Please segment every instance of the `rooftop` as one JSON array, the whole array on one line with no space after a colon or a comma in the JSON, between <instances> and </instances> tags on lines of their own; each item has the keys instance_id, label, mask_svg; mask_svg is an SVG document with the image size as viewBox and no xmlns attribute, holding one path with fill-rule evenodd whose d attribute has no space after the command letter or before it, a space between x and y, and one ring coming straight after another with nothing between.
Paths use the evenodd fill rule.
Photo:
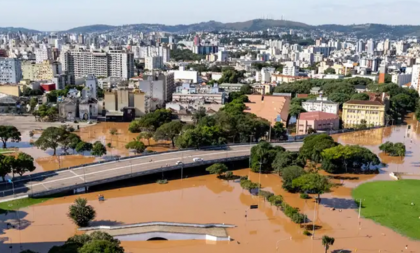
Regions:
<instances>
[{"instance_id":1,"label":"rooftop","mask_svg":"<svg viewBox=\"0 0 420 253\"><path fill-rule=\"evenodd\" d=\"M338 115L330 113L315 111L317 112L309 112L301 113L299 117L299 120L321 120L334 119L338 119L339 117Z\"/></svg>"},{"instance_id":2,"label":"rooftop","mask_svg":"<svg viewBox=\"0 0 420 253\"><path fill-rule=\"evenodd\" d=\"M385 105L382 102L378 101L374 101L358 100L351 100L343 104L352 104L369 105Z\"/></svg>"}]
</instances>

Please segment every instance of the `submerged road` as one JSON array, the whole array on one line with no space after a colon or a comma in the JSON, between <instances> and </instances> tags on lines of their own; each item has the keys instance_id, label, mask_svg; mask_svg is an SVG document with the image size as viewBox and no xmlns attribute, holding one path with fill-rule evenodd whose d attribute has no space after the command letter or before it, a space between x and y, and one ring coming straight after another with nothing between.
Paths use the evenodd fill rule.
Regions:
<instances>
[{"instance_id":1,"label":"submerged road","mask_svg":"<svg viewBox=\"0 0 420 253\"><path fill-rule=\"evenodd\" d=\"M187 150L176 152L156 154L100 164L76 168L69 170L59 171L45 177L40 177L36 174L31 175L34 180L23 182L16 182L14 185L8 184L8 190L0 190L0 202L10 199L21 198L29 196L41 196L46 194L57 193L61 191L76 189L86 186L93 185L97 185L132 177L155 173L160 169L165 170L166 167L169 170L179 169L182 167L173 168L177 162L182 162L186 167L190 167L201 164L193 161L194 158L202 158L206 164L212 160L227 159L225 160L234 159L240 157L249 156L252 145L242 145L240 146L231 146L225 150ZM279 145L290 151L298 151L303 143L280 143L272 145Z\"/></svg>"}]
</instances>

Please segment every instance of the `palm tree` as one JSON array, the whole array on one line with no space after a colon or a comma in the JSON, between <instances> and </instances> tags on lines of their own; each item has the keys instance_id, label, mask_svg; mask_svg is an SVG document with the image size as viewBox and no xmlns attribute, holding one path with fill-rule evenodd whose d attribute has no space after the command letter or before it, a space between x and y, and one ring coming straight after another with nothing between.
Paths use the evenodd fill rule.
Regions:
<instances>
[{"instance_id":1,"label":"palm tree","mask_svg":"<svg viewBox=\"0 0 420 253\"><path fill-rule=\"evenodd\" d=\"M325 248L325 253L327 253L328 250L330 246L334 244L335 240L334 238L330 237L325 235L325 236L322 237L322 244Z\"/></svg>"},{"instance_id":2,"label":"palm tree","mask_svg":"<svg viewBox=\"0 0 420 253\"><path fill-rule=\"evenodd\" d=\"M81 198L77 198L74 204L69 207L69 210L68 217L73 220L74 223L80 227L86 227L88 226L90 221L94 219L96 215L96 212L91 205L87 205L87 199Z\"/></svg>"}]
</instances>

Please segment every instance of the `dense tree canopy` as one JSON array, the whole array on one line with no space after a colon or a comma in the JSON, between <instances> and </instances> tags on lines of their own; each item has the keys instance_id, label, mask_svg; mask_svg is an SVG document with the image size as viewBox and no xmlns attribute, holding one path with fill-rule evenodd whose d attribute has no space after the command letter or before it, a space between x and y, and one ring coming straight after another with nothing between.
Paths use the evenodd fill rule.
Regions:
<instances>
[{"instance_id":1,"label":"dense tree canopy","mask_svg":"<svg viewBox=\"0 0 420 253\"><path fill-rule=\"evenodd\" d=\"M183 125L181 121L171 121L171 122L163 124L158 128L157 129L154 135L154 140L158 141L159 140L165 140L170 141L172 142L172 146L175 147L175 137L179 135L181 132Z\"/></svg>"},{"instance_id":2,"label":"dense tree canopy","mask_svg":"<svg viewBox=\"0 0 420 253\"><path fill-rule=\"evenodd\" d=\"M205 169L211 174L218 174L216 175L220 176L224 173L228 171L228 167L224 164L217 163L212 165Z\"/></svg>"},{"instance_id":3,"label":"dense tree canopy","mask_svg":"<svg viewBox=\"0 0 420 253\"><path fill-rule=\"evenodd\" d=\"M25 153L19 153L17 157L15 159L13 163L13 172L14 174L18 174L21 176L27 172L31 172L35 170L34 161L33 157Z\"/></svg>"},{"instance_id":4,"label":"dense tree canopy","mask_svg":"<svg viewBox=\"0 0 420 253\"><path fill-rule=\"evenodd\" d=\"M146 147L142 141L141 143L140 137L137 137L137 138L130 142L125 145L126 149L130 149L133 150L137 153L143 153L146 148Z\"/></svg>"},{"instance_id":5,"label":"dense tree canopy","mask_svg":"<svg viewBox=\"0 0 420 253\"><path fill-rule=\"evenodd\" d=\"M326 171L330 173L341 173L351 171L358 171L366 169L370 169L371 165L379 165L380 163L378 156L368 149L357 145L339 145L323 150L322 155L322 168Z\"/></svg>"},{"instance_id":6,"label":"dense tree canopy","mask_svg":"<svg viewBox=\"0 0 420 253\"><path fill-rule=\"evenodd\" d=\"M364 93L358 93L353 95L352 95L351 99L354 100L369 100L369 98L370 98L368 94Z\"/></svg>"},{"instance_id":7,"label":"dense tree canopy","mask_svg":"<svg viewBox=\"0 0 420 253\"><path fill-rule=\"evenodd\" d=\"M320 134L318 135L311 135L307 137L304 139L304 143L300 150L300 156L304 161L309 160L316 162L321 162L322 160L322 152L326 149L337 146L338 144L334 141L332 137L326 134Z\"/></svg>"},{"instance_id":8,"label":"dense tree canopy","mask_svg":"<svg viewBox=\"0 0 420 253\"><path fill-rule=\"evenodd\" d=\"M283 152L278 152L272 164L273 170L281 175L284 168L294 165L302 166L305 165L299 158L299 154L296 152L285 151Z\"/></svg>"},{"instance_id":9,"label":"dense tree canopy","mask_svg":"<svg viewBox=\"0 0 420 253\"><path fill-rule=\"evenodd\" d=\"M160 109L153 112L149 113L145 115L139 120L132 121L129 126L129 131L133 133L138 133L142 131L142 129L146 128L151 129L149 128L157 129L162 125L171 121L172 119L172 114L170 110L162 109Z\"/></svg>"},{"instance_id":10,"label":"dense tree canopy","mask_svg":"<svg viewBox=\"0 0 420 253\"><path fill-rule=\"evenodd\" d=\"M251 148L251 170L254 172L259 172L261 167L261 172L265 173L273 171L273 167L272 166L273 162L275 159L278 152L283 152L286 150L285 149L279 146L275 147L270 144L270 143L262 141L255 146Z\"/></svg>"},{"instance_id":11,"label":"dense tree canopy","mask_svg":"<svg viewBox=\"0 0 420 253\"><path fill-rule=\"evenodd\" d=\"M1 176L4 182L5 180L5 176L10 173L12 172L12 170L14 162L14 157L12 156L5 156L1 154L0 155L0 178Z\"/></svg>"},{"instance_id":12,"label":"dense tree canopy","mask_svg":"<svg viewBox=\"0 0 420 253\"><path fill-rule=\"evenodd\" d=\"M309 173L301 176L297 178L293 179L292 184L293 189L297 190L301 192L306 192L311 193L318 194L318 197L321 194L329 191L331 187L331 184L326 176L323 176L316 173Z\"/></svg>"},{"instance_id":13,"label":"dense tree canopy","mask_svg":"<svg viewBox=\"0 0 420 253\"><path fill-rule=\"evenodd\" d=\"M387 155L394 156L405 157L406 147L403 143L397 143L387 142L382 144L379 147L379 149L387 154Z\"/></svg>"},{"instance_id":14,"label":"dense tree canopy","mask_svg":"<svg viewBox=\"0 0 420 253\"><path fill-rule=\"evenodd\" d=\"M286 190L290 192L292 192L296 191L295 186L293 186L293 180L294 180L300 177L305 174L306 174L305 170L302 167L298 166L291 166L284 168L282 171L281 176L283 180L283 183L282 187Z\"/></svg>"}]
</instances>

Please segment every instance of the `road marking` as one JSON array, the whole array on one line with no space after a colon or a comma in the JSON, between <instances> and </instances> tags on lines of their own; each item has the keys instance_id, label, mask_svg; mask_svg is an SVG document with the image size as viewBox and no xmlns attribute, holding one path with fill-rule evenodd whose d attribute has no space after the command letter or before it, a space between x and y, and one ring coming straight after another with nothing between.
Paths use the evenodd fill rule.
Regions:
<instances>
[{"instance_id":1,"label":"road marking","mask_svg":"<svg viewBox=\"0 0 420 253\"><path fill-rule=\"evenodd\" d=\"M73 170L69 170L70 172L77 176L84 182L85 182L84 178L80 175L76 174Z\"/></svg>"},{"instance_id":2,"label":"road marking","mask_svg":"<svg viewBox=\"0 0 420 253\"><path fill-rule=\"evenodd\" d=\"M54 180L48 181L42 182L44 183L32 184L30 185L31 187L41 185L49 190L44 184L48 184L61 181L68 180L78 177L80 178L81 176L73 172L73 170L77 170L89 168L96 167L100 165L105 165L112 164L118 162L112 162L110 163L100 164L79 168L71 170L61 171L60 174L69 171L76 175L72 176ZM105 170L95 171L90 173L84 174L86 176L109 172L112 171L129 168L132 166L138 166L146 164L157 163L176 160L179 160L179 156L175 158L173 158L155 161L135 164L131 164L127 166L118 167ZM224 154L229 154L247 151L250 149L242 149L240 150L230 151L226 151L208 154L196 154L191 156L203 157ZM168 153L164 154L158 154L154 156L138 157L139 158L128 159L121 162L124 162L136 160L145 159L152 157L160 156L164 155L168 155ZM195 152L192 150L188 151L175 152L174 154L189 152ZM25 184L25 187L15 188L15 190L28 188ZM254 146L252 145L248 145L246 146L242 146L240 147ZM295 144L294 142L289 144ZM158 167L153 169L159 169Z\"/></svg>"}]
</instances>

